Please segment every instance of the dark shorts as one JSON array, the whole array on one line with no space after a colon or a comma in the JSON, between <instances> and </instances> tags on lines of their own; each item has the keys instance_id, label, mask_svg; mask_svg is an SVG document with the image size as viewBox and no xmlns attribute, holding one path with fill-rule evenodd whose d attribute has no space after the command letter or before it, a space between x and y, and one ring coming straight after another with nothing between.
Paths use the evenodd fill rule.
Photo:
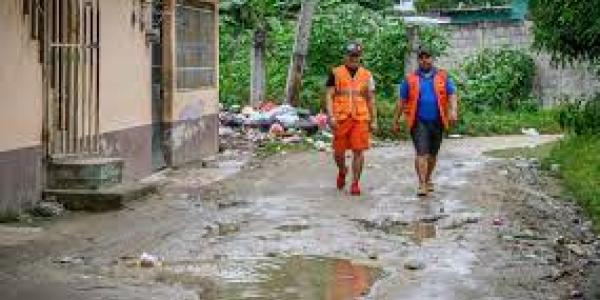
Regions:
<instances>
[{"instance_id":1,"label":"dark shorts","mask_svg":"<svg viewBox=\"0 0 600 300\"><path fill-rule=\"evenodd\" d=\"M441 122L437 121L422 121L418 120L414 126L411 131L411 136L418 156L430 155L437 156L442 142L443 130Z\"/></svg>"}]
</instances>

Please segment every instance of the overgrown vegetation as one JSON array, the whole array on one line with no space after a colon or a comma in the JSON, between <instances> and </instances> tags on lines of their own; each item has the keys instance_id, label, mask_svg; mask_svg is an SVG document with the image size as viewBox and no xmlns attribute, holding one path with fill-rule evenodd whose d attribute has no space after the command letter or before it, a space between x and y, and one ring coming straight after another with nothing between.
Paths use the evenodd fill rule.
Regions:
<instances>
[{"instance_id":1,"label":"overgrown vegetation","mask_svg":"<svg viewBox=\"0 0 600 300\"><path fill-rule=\"evenodd\" d=\"M467 58L462 65L458 73L457 83L460 91L462 104L467 110L477 113L488 112L514 112L535 111L539 105L532 96L532 85L535 72L535 66L533 58L525 51L510 49L486 49L475 55Z\"/></svg>"},{"instance_id":2,"label":"overgrown vegetation","mask_svg":"<svg viewBox=\"0 0 600 300\"><path fill-rule=\"evenodd\" d=\"M320 0L314 17L307 61L300 98L300 106L309 109L314 113L323 109L326 77L331 68L342 63L344 45L350 40L362 41L365 48L363 62L374 74L377 84L378 138L406 138L405 130L401 135L393 135L390 130L397 93L397 84L403 75L405 54L408 49L405 26L397 20L387 17L381 8L390 4L385 1L372 2L344 0ZM468 58L459 70L451 71L457 83L461 100L461 110L459 122L452 132L467 135L519 134L522 127L533 127L544 133L555 133L560 131L554 111L538 111L538 104L532 96L532 81L534 74L534 66L532 57L523 51L502 49L498 50L485 50L477 55ZM240 17L226 12L221 18L220 68L220 100L225 105L248 103L250 75L250 53L253 29L238 25ZM255 1L270 1L274 7L271 12L260 16L269 32L267 40L267 99L279 103L283 97L288 68L293 45L296 21L294 15L299 8L299 2L289 1L283 7L281 2L268 0L239 0L243 3ZM438 56L448 47L447 35L437 27L420 27L418 39ZM276 17L272 14L280 14L283 18Z\"/></svg>"},{"instance_id":3,"label":"overgrown vegetation","mask_svg":"<svg viewBox=\"0 0 600 300\"><path fill-rule=\"evenodd\" d=\"M578 135L594 135L592 134L600 135L600 94L599 94L589 99L581 99L571 102L567 102L562 105L559 115L559 121L562 128L571 133Z\"/></svg>"},{"instance_id":4,"label":"overgrown vegetation","mask_svg":"<svg viewBox=\"0 0 600 300\"><path fill-rule=\"evenodd\" d=\"M365 49L363 61L366 67L372 71L375 77L379 99L396 99L396 86L404 68L404 57L407 50L407 39L404 25L398 20L387 17L381 8L391 5L391 1L356 1L327 0L320 1L314 17L306 68L303 78L303 86L300 98L300 106L316 112L323 108L325 81L329 72L333 67L342 63L344 46L349 41L354 40L362 42ZM221 17L220 32L220 100L225 105L248 103L250 75L250 50L252 46L252 30L241 26L237 23L240 16L225 14ZM273 17L264 13L265 25L269 33L267 39L267 99L278 103L283 97L288 68L293 45L295 29L295 19ZM421 41L439 53L443 52L448 43L441 31L435 28L426 28L421 31ZM291 5L286 8L292 11L295 6Z\"/></svg>"},{"instance_id":5,"label":"overgrown vegetation","mask_svg":"<svg viewBox=\"0 0 600 300\"><path fill-rule=\"evenodd\" d=\"M532 84L535 70L533 58L525 51L510 49L486 49L475 55L467 58L458 70L452 72L459 91L461 112L458 124L451 132L471 136L481 136L499 134L520 134L522 128L527 127L535 128L542 133L557 133L561 130L556 117L558 113L554 110L541 110L538 103L532 94Z\"/></svg>"},{"instance_id":6,"label":"overgrown vegetation","mask_svg":"<svg viewBox=\"0 0 600 300\"><path fill-rule=\"evenodd\" d=\"M571 136L565 140L557 144L552 150L545 164L559 164L561 177L569 192L575 196L594 221L596 230L600 230L600 135L581 135L577 136Z\"/></svg>"},{"instance_id":7,"label":"overgrown vegetation","mask_svg":"<svg viewBox=\"0 0 600 300\"><path fill-rule=\"evenodd\" d=\"M600 98L600 94L589 99L573 101L569 104L564 104L559 114L559 120L562 127L568 131L567 137L552 150L549 161L560 165L560 172L567 188L578 199L595 221L596 229L600 229L600 154ZM534 47L549 52L555 62L568 63L583 61L597 67L596 71L600 74L600 26L600 7L595 1L577 0L568 1L554 0L529 0L530 13L533 20Z\"/></svg>"}]
</instances>

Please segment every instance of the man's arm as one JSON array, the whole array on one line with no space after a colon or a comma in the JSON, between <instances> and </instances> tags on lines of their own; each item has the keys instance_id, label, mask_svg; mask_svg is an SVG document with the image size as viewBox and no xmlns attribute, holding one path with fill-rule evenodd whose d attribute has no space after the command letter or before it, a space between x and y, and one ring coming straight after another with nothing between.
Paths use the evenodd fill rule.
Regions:
<instances>
[{"instance_id":1,"label":"man's arm","mask_svg":"<svg viewBox=\"0 0 600 300\"><path fill-rule=\"evenodd\" d=\"M405 99L399 98L397 101L394 112L393 123L394 124L399 124L400 119L403 113L404 107L403 108Z\"/></svg>"},{"instance_id":2,"label":"man's arm","mask_svg":"<svg viewBox=\"0 0 600 300\"><path fill-rule=\"evenodd\" d=\"M367 101L367 106L370 118L370 127L371 131L373 131L377 129L377 112L376 108L375 89L375 82L372 76L370 77L367 95L366 99Z\"/></svg>"},{"instance_id":3,"label":"man's arm","mask_svg":"<svg viewBox=\"0 0 600 300\"><path fill-rule=\"evenodd\" d=\"M369 91L367 97L367 105L370 118L370 123L371 129L372 131L377 129L377 112L375 102L375 92L373 91Z\"/></svg>"},{"instance_id":4,"label":"man's arm","mask_svg":"<svg viewBox=\"0 0 600 300\"><path fill-rule=\"evenodd\" d=\"M333 87L327 87L326 96L326 106L327 112L330 122L332 128L335 128L337 125L335 118L334 120L333 111L333 96L335 92L335 88Z\"/></svg>"},{"instance_id":5,"label":"man's arm","mask_svg":"<svg viewBox=\"0 0 600 300\"><path fill-rule=\"evenodd\" d=\"M393 121L392 125L392 129L394 132L398 132L400 128L399 125L400 120L403 114L404 108L404 104L408 97L408 84L405 80L400 84L398 100L395 107Z\"/></svg>"},{"instance_id":6,"label":"man's arm","mask_svg":"<svg viewBox=\"0 0 600 300\"><path fill-rule=\"evenodd\" d=\"M458 97L456 91L455 85L452 79L448 78L447 82L447 86L446 86L449 97L448 99L449 101L448 114L449 112L449 120L451 123L455 123L458 119Z\"/></svg>"},{"instance_id":7,"label":"man's arm","mask_svg":"<svg viewBox=\"0 0 600 300\"><path fill-rule=\"evenodd\" d=\"M335 118L334 120L333 105L333 99L335 91L335 76L333 72L333 71L329 73L325 86L326 86L326 108L330 124L333 130L337 125Z\"/></svg>"}]
</instances>

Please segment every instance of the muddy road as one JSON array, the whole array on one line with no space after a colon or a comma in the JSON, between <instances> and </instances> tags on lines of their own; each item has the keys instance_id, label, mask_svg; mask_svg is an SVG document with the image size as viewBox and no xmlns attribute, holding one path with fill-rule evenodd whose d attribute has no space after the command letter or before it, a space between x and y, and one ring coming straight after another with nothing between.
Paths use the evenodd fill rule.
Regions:
<instances>
[{"instance_id":1,"label":"muddy road","mask_svg":"<svg viewBox=\"0 0 600 300\"><path fill-rule=\"evenodd\" d=\"M562 199L562 192L551 179L539 174L535 161L493 159L483 155L484 151L508 147L528 146L553 140L557 137L520 137L507 137L449 140L444 144L436 177L437 191L424 200L416 198L411 146L406 143L373 149L368 153L361 197L351 197L347 191L339 192L334 188L335 170L328 153L306 152L273 157L252 168L239 169L245 162L234 157L219 168L192 167L174 171L161 179L165 184L159 195L131 204L121 211L98 214L75 214L35 227L2 226L0 240L0 299L170 299L305 299L309 300L368 299L598 299L598 240L576 205ZM159 259L145 268L139 258L143 251Z\"/></svg>"}]
</instances>

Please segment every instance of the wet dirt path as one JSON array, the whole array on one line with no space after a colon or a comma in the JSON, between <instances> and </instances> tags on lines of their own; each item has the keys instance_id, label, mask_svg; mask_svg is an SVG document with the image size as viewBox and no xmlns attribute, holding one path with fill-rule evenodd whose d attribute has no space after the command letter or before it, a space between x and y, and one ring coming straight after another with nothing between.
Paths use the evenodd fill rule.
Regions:
<instances>
[{"instance_id":1,"label":"wet dirt path","mask_svg":"<svg viewBox=\"0 0 600 300\"><path fill-rule=\"evenodd\" d=\"M1 299L114 299L453 299L563 299L551 289L531 294L521 282L508 282L499 287L503 275L491 261L513 260L509 250L496 251L498 230L491 221L502 214L503 208L493 199L508 189L488 185L506 184L495 179L501 176L494 160L483 156L483 152L499 148L525 146L550 141L557 137L519 137L507 137L449 140L444 144L436 177L437 191L426 199L418 199L415 194L411 146L405 143L392 147L375 148L369 152L363 183L364 196L352 197L333 188L335 169L328 153L301 153L275 157L263 163L261 167L231 176L238 166L229 164L221 169L192 168L176 171L168 178L161 194L144 201L133 203L124 211L95 215L81 215L46 226L29 240L0 244L0 290L7 291ZM136 259L143 251L165 258L159 265L149 268L140 267ZM523 293L513 291L513 287L520 287Z\"/></svg>"}]
</instances>

